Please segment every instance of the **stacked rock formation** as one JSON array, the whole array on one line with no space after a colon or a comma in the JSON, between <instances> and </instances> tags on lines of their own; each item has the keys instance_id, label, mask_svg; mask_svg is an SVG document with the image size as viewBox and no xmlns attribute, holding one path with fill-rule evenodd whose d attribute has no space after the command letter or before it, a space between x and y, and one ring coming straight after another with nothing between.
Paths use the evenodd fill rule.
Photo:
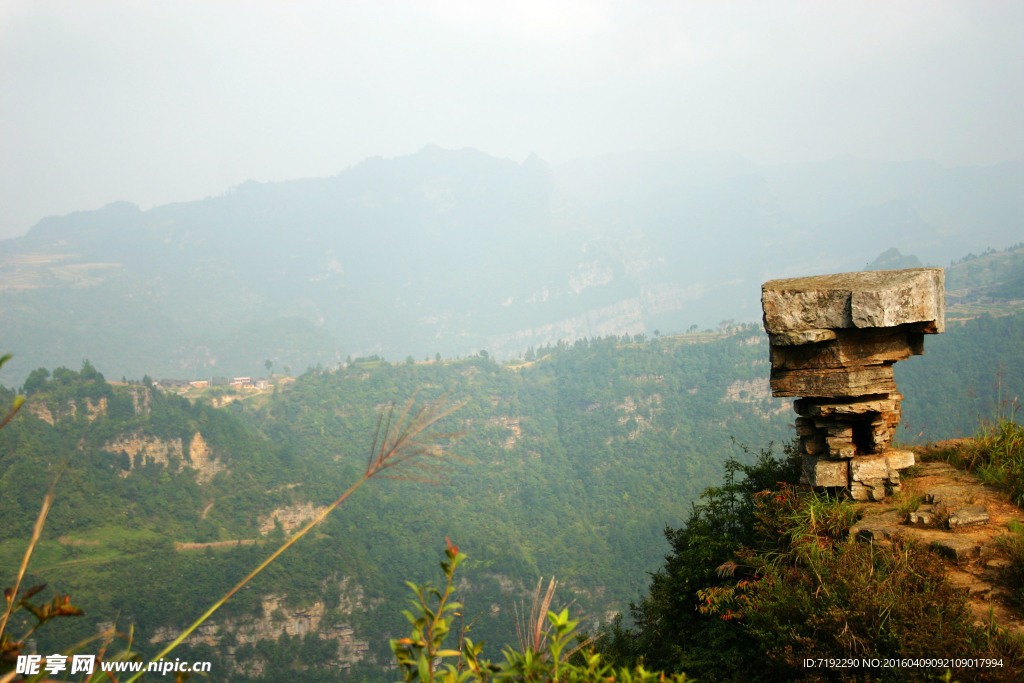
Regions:
<instances>
[{"instance_id":1,"label":"stacked rock formation","mask_svg":"<svg viewBox=\"0 0 1024 683\"><path fill-rule=\"evenodd\" d=\"M889 447L900 419L902 395L897 391L893 373L893 363L923 353L923 335L939 333L944 330L944 272L940 267L890 271L871 271L768 281L762 287L763 323L771 339L771 386L774 397L800 397L794 402L796 429L804 456L803 481L817 487L844 488L856 500L882 500L888 491L899 491L899 471L914 464L914 453Z\"/></svg>"}]
</instances>

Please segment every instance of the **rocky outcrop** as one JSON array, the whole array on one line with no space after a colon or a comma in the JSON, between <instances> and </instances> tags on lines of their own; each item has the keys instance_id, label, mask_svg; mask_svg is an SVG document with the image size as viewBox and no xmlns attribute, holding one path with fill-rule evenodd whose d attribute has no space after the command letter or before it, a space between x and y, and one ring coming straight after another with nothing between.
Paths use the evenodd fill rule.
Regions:
<instances>
[{"instance_id":1,"label":"rocky outcrop","mask_svg":"<svg viewBox=\"0 0 1024 683\"><path fill-rule=\"evenodd\" d=\"M901 415L900 400L893 374L893 363L923 353L923 336L944 331L944 274L941 268L849 273L769 281L762 286L764 325L770 339L771 387L774 396L795 397L796 429L804 455L804 481L817 487L844 488L857 500L882 500L888 491L899 489L899 471L914 464L913 452L889 448Z\"/></svg>"},{"instance_id":2,"label":"rocky outcrop","mask_svg":"<svg viewBox=\"0 0 1024 683\"><path fill-rule=\"evenodd\" d=\"M85 400L85 407L88 420L91 422L102 416L106 416L107 412L108 402L106 397L100 397L94 404L91 399L87 398Z\"/></svg>"},{"instance_id":3,"label":"rocky outcrop","mask_svg":"<svg viewBox=\"0 0 1024 683\"><path fill-rule=\"evenodd\" d=\"M196 431L190 443L188 454L190 459L188 465L197 471L197 482L202 483L208 483L218 472L226 470L225 466L214 457L207 443L199 431Z\"/></svg>"},{"instance_id":4,"label":"rocky outcrop","mask_svg":"<svg viewBox=\"0 0 1024 683\"><path fill-rule=\"evenodd\" d=\"M128 476L133 469L152 463L174 468L179 473L187 467L196 471L196 478L199 483L208 483L219 471L225 471L226 467L215 458L201 433L197 431L190 441L187 459L181 438L163 439L138 433L121 436L105 444L103 449L114 454L128 454L128 468L120 473L122 477Z\"/></svg>"},{"instance_id":5,"label":"rocky outcrop","mask_svg":"<svg viewBox=\"0 0 1024 683\"><path fill-rule=\"evenodd\" d=\"M784 413L790 409L791 401L775 402L771 400L772 393L768 377L754 380L736 380L726 388L722 401L748 404L752 412L765 418Z\"/></svg>"},{"instance_id":6,"label":"rocky outcrop","mask_svg":"<svg viewBox=\"0 0 1024 683\"><path fill-rule=\"evenodd\" d=\"M312 503L306 502L300 504L282 507L274 510L267 516L261 520L259 530L263 536L274 530L276 523L280 522L285 534L290 533L322 512L325 508L324 506L314 507Z\"/></svg>"},{"instance_id":7,"label":"rocky outcrop","mask_svg":"<svg viewBox=\"0 0 1024 683\"><path fill-rule=\"evenodd\" d=\"M327 608L323 600L299 607L289 607L286 595L268 594L261 599L261 616L245 618L230 619L220 622L210 619L184 641L188 645L207 645L227 653L228 658L233 658L239 646L264 641L277 641L281 635L298 636L314 633L318 639L336 643L335 655L329 665L344 671L369 656L369 641L358 637L346 618L376 606L373 601L366 600L362 587L344 576L340 581L334 582L339 598L337 608ZM153 644L167 642L178 636L181 630L177 626L158 627L148 641ZM236 672L257 676L261 670L260 662L248 661L235 661ZM333 588L325 585L324 589Z\"/></svg>"},{"instance_id":8,"label":"rocky outcrop","mask_svg":"<svg viewBox=\"0 0 1024 683\"><path fill-rule=\"evenodd\" d=\"M132 400L134 415L148 415L151 411L151 396L150 391L147 387L133 386L128 388L127 392Z\"/></svg>"},{"instance_id":9,"label":"rocky outcrop","mask_svg":"<svg viewBox=\"0 0 1024 683\"><path fill-rule=\"evenodd\" d=\"M886 544L899 537L908 538L931 550L946 560L946 579L965 592L968 606L974 614L978 624L988 628L995 624L1013 634L1024 634L1024 624L1013 602L1005 571L1010 562L1005 555L1006 530L1024 522L1024 512L998 487L986 484L976 475L956 468L946 461L951 451L964 445L944 442L921 454L930 458L916 466L914 476L906 478L896 506L863 504L859 508L862 515L850 529L850 535L859 541Z\"/></svg>"},{"instance_id":10,"label":"rocky outcrop","mask_svg":"<svg viewBox=\"0 0 1024 683\"><path fill-rule=\"evenodd\" d=\"M28 402L26 408L29 413L53 426L58 421L64 419L73 419L77 416L79 408L78 402L72 398L54 405L48 405L44 400L33 400ZM79 399L84 403L84 409L87 420L91 423L98 418L107 414L108 400L104 397L99 397L95 402L90 398Z\"/></svg>"},{"instance_id":11,"label":"rocky outcrop","mask_svg":"<svg viewBox=\"0 0 1024 683\"><path fill-rule=\"evenodd\" d=\"M505 450L510 450L522 439L521 417L503 416L498 416L487 420L486 425L494 427L494 426L506 428L510 433L508 437L503 441L502 446Z\"/></svg>"},{"instance_id":12,"label":"rocky outcrop","mask_svg":"<svg viewBox=\"0 0 1024 683\"><path fill-rule=\"evenodd\" d=\"M31 401L26 404L26 411L41 420L52 426L56 423L56 419L53 413L45 403L36 401Z\"/></svg>"},{"instance_id":13,"label":"rocky outcrop","mask_svg":"<svg viewBox=\"0 0 1024 683\"><path fill-rule=\"evenodd\" d=\"M645 430L653 428L657 413L661 411L662 398L660 394L655 393L646 398L626 396L622 404L613 406L616 411L622 411L623 415L617 418L617 424L630 428L628 440L635 440L641 436Z\"/></svg>"},{"instance_id":14,"label":"rocky outcrop","mask_svg":"<svg viewBox=\"0 0 1024 683\"><path fill-rule=\"evenodd\" d=\"M156 463L166 466L176 463L179 469L183 455L183 446L181 438L171 439L166 439L138 434L130 434L121 436L105 445L104 450L115 454L126 453L130 459L130 466L129 471L137 467L143 466L149 462Z\"/></svg>"}]
</instances>

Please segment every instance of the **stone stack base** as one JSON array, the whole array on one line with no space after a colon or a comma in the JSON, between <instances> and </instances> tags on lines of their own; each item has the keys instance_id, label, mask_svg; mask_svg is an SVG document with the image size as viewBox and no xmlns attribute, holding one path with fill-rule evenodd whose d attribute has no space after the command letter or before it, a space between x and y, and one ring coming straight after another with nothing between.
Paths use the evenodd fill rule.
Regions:
<instances>
[{"instance_id":1,"label":"stone stack base","mask_svg":"<svg viewBox=\"0 0 1024 683\"><path fill-rule=\"evenodd\" d=\"M855 399L807 398L794 401L794 407L799 416L796 420L796 430L804 457L803 482L818 487L844 487L855 500L882 500L886 494L898 492L900 488L899 470L914 465L913 452L889 448L900 418L902 395L895 391L887 394L875 394Z\"/></svg>"},{"instance_id":2,"label":"stone stack base","mask_svg":"<svg viewBox=\"0 0 1024 683\"><path fill-rule=\"evenodd\" d=\"M823 488L845 489L854 500L883 500L887 494L900 492L900 471L915 464L913 451L890 449L879 454L861 456L848 459L834 459L827 456L804 455L803 460L802 483Z\"/></svg>"}]
</instances>

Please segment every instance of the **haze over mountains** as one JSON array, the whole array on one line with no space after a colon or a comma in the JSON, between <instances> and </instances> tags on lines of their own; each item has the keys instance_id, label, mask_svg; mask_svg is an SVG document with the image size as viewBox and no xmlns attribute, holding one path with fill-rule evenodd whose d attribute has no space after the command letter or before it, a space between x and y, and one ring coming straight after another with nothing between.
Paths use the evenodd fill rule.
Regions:
<instances>
[{"instance_id":1,"label":"haze over mountains","mask_svg":"<svg viewBox=\"0 0 1024 683\"><path fill-rule=\"evenodd\" d=\"M497 358L517 357L530 347L565 339L714 327L722 320L754 321L759 318L759 284L773 277L859 269L892 246L934 265L1019 241L1024 217L1024 163L950 169L926 162L888 163L842 158L815 164L763 166L729 153L635 153L582 160L553 168L535 156L520 164L475 150L427 147L410 156L369 159L333 177L239 186L222 196L142 210L125 203L43 220L22 237L0 242L0 310L6 322L5 347L17 355L0 376L0 382L17 386L35 366L78 365L87 357L107 376L202 377L260 373L269 359L277 369L336 365L350 356L381 355L390 359L469 355L484 349Z\"/></svg>"}]
</instances>

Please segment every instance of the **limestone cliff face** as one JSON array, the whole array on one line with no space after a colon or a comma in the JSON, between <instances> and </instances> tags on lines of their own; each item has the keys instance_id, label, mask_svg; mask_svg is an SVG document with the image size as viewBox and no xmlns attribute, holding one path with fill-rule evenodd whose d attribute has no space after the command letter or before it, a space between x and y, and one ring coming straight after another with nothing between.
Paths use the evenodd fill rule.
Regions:
<instances>
[{"instance_id":1,"label":"limestone cliff face","mask_svg":"<svg viewBox=\"0 0 1024 683\"><path fill-rule=\"evenodd\" d=\"M766 418L774 414L780 414L789 411L792 405L790 401L773 402L769 380L766 376L760 379L748 380L736 380L727 387L722 401L744 403L751 405L754 412Z\"/></svg>"},{"instance_id":2,"label":"limestone cliff face","mask_svg":"<svg viewBox=\"0 0 1024 683\"><path fill-rule=\"evenodd\" d=\"M662 398L660 394L654 393L646 398L627 396L622 404L613 406L624 414L617 419L618 424L631 427L628 436L629 440L636 440L645 430L653 428L656 416L661 410Z\"/></svg>"},{"instance_id":3,"label":"limestone cliff face","mask_svg":"<svg viewBox=\"0 0 1024 683\"><path fill-rule=\"evenodd\" d=\"M226 469L224 465L215 459L207 443L199 431L196 431L190 443L189 450L189 460L188 465L197 471L197 482L206 483L210 481L216 473Z\"/></svg>"},{"instance_id":4,"label":"limestone cliff face","mask_svg":"<svg viewBox=\"0 0 1024 683\"><path fill-rule=\"evenodd\" d=\"M28 412L52 426L58 421L65 419L73 419L78 415L79 405L75 400L69 399L52 407L43 401L39 400L29 401L26 406ZM95 402L89 398L82 399L83 409L87 418L91 422L99 417L107 414L108 403L106 397L101 397Z\"/></svg>"},{"instance_id":5,"label":"limestone cliff face","mask_svg":"<svg viewBox=\"0 0 1024 683\"><path fill-rule=\"evenodd\" d=\"M363 588L348 577L342 577L336 584L340 594L338 608L328 609L321 600L306 606L293 608L287 606L287 595L269 594L262 598L261 615L253 618L238 618L221 621L210 619L184 642L190 645L206 644L233 659L239 646L265 641L276 641L283 634L290 636L302 636L313 632L321 640L335 642L336 654L327 666L346 671L354 664L370 657L369 641L359 638L347 618L355 614L364 612L376 606L366 599ZM255 676L262 674L263 664L259 661L234 661L234 672ZM170 641L180 633L180 628L168 626L156 629L149 642L155 644Z\"/></svg>"},{"instance_id":6,"label":"limestone cliff face","mask_svg":"<svg viewBox=\"0 0 1024 683\"><path fill-rule=\"evenodd\" d=\"M751 380L736 380L726 388L725 398L722 400L737 402L746 402L751 403L772 397L768 377Z\"/></svg>"},{"instance_id":7,"label":"limestone cliff face","mask_svg":"<svg viewBox=\"0 0 1024 683\"><path fill-rule=\"evenodd\" d=\"M486 423L489 426L495 426L502 427L508 430L509 434L506 439L502 442L502 447L506 450L511 450L522 437L522 430L520 425L522 418L517 416L499 416L488 419Z\"/></svg>"},{"instance_id":8,"label":"limestone cliff face","mask_svg":"<svg viewBox=\"0 0 1024 683\"><path fill-rule=\"evenodd\" d=\"M104 450L115 454L126 453L130 456L131 464L130 470L144 465L149 461L167 466L172 465L172 460L178 462L177 467L180 471L180 462L183 458L183 447L181 438L167 440L138 434L121 436L105 445ZM127 472L121 475L126 476Z\"/></svg>"},{"instance_id":9,"label":"limestone cliff face","mask_svg":"<svg viewBox=\"0 0 1024 683\"><path fill-rule=\"evenodd\" d=\"M149 414L151 410L151 397L149 389L145 387L138 387L134 386L129 388L128 393L132 400L134 412L137 415Z\"/></svg>"},{"instance_id":10,"label":"limestone cliff face","mask_svg":"<svg viewBox=\"0 0 1024 683\"><path fill-rule=\"evenodd\" d=\"M217 472L225 471L226 467L215 458L201 433L197 431L191 439L187 459L181 438L163 439L138 433L121 436L105 444L103 449L114 454L126 453L130 460L130 468L119 473L124 478L133 470L150 462L172 468L177 472L181 472L186 467L197 471L197 480L200 484L209 482Z\"/></svg>"},{"instance_id":11,"label":"limestone cliff face","mask_svg":"<svg viewBox=\"0 0 1024 683\"><path fill-rule=\"evenodd\" d=\"M324 510L325 506L315 507L309 502L278 508L260 521L260 533L265 535L273 531L276 522L280 522L283 529L286 534L290 533L311 519Z\"/></svg>"},{"instance_id":12,"label":"limestone cliff face","mask_svg":"<svg viewBox=\"0 0 1024 683\"><path fill-rule=\"evenodd\" d=\"M55 416L48 406L41 402L33 401L27 403L26 410L31 414L53 426L60 415Z\"/></svg>"}]
</instances>

